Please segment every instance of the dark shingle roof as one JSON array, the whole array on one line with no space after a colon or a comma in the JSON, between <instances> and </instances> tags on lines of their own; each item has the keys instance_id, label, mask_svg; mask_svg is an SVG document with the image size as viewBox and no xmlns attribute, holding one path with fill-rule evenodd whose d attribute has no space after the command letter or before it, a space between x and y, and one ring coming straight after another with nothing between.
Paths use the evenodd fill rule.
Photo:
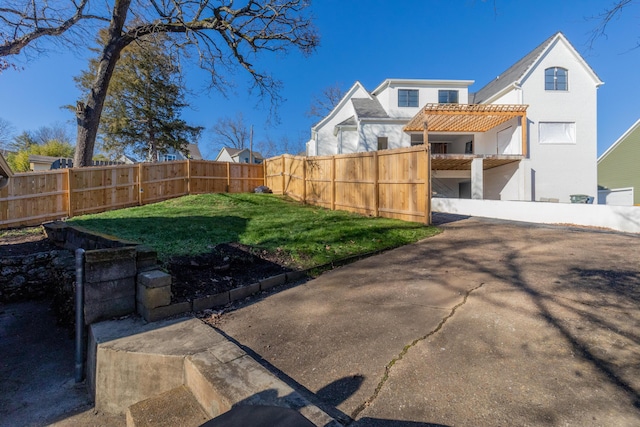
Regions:
<instances>
[{"instance_id":1,"label":"dark shingle roof","mask_svg":"<svg viewBox=\"0 0 640 427\"><path fill-rule=\"evenodd\" d=\"M497 77L478 91L472 95L472 103L479 104L485 101L509 86L520 79L524 74L539 57L547 47L556 37L561 32L558 32L550 37L524 57L518 61Z\"/></svg>"},{"instance_id":2,"label":"dark shingle roof","mask_svg":"<svg viewBox=\"0 0 640 427\"><path fill-rule=\"evenodd\" d=\"M352 116L350 117L344 121L338 124L337 126L356 126L357 124L355 117L356 116Z\"/></svg>"},{"instance_id":3,"label":"dark shingle roof","mask_svg":"<svg viewBox=\"0 0 640 427\"><path fill-rule=\"evenodd\" d=\"M380 103L377 99L355 98L350 100L354 107L356 114L358 118L388 118L388 115Z\"/></svg>"},{"instance_id":4,"label":"dark shingle roof","mask_svg":"<svg viewBox=\"0 0 640 427\"><path fill-rule=\"evenodd\" d=\"M202 160L202 156L198 145L196 144L188 144L187 151L188 151L188 157L195 160ZM185 157L187 157L186 155L187 153L185 153Z\"/></svg>"}]
</instances>

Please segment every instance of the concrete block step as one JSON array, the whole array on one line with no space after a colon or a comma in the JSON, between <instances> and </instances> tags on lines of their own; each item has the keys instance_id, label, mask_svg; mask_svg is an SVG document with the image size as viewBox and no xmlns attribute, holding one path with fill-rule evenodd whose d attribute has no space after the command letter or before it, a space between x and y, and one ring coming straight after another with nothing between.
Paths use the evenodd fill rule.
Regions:
<instances>
[{"instance_id":1,"label":"concrete block step","mask_svg":"<svg viewBox=\"0 0 640 427\"><path fill-rule=\"evenodd\" d=\"M184 384L184 360L186 356L203 352L219 343L227 342L223 337L197 319L177 319L146 324L140 318L129 318L124 320L101 322L90 326L87 375L90 389L93 393L96 409L105 413L124 414L129 406L175 388Z\"/></svg>"},{"instance_id":2,"label":"concrete block step","mask_svg":"<svg viewBox=\"0 0 640 427\"><path fill-rule=\"evenodd\" d=\"M192 393L184 386L180 386L154 397L139 402L129 407L126 412L126 427L197 427L201 425L210 418L205 412Z\"/></svg>"},{"instance_id":3,"label":"concrete block step","mask_svg":"<svg viewBox=\"0 0 640 427\"><path fill-rule=\"evenodd\" d=\"M230 410L232 407L249 405L276 406L295 410L317 426L338 426L339 424L318 407L312 404L296 391L270 372L232 342L224 342L208 349L208 351L188 356L185 360L185 383L209 416L215 417Z\"/></svg>"}]
</instances>

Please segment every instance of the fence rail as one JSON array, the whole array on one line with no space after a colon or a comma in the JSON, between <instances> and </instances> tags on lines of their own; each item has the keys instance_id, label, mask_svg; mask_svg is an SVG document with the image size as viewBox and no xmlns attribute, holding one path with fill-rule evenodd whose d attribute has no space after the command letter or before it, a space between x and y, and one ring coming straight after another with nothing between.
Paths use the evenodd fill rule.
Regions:
<instances>
[{"instance_id":1,"label":"fence rail","mask_svg":"<svg viewBox=\"0 0 640 427\"><path fill-rule=\"evenodd\" d=\"M265 160L265 183L277 194L285 194L299 201L332 209L344 210L369 215L427 223L431 223L430 200L429 154L423 146L417 147L333 156L297 157L286 155Z\"/></svg>"},{"instance_id":2,"label":"fence rail","mask_svg":"<svg viewBox=\"0 0 640 427\"><path fill-rule=\"evenodd\" d=\"M125 165L99 166L17 174L10 178L8 185L0 190L0 228L5 228L40 224L47 221L157 202L188 194L249 192L265 182L263 165L244 164L195 160Z\"/></svg>"}]
</instances>

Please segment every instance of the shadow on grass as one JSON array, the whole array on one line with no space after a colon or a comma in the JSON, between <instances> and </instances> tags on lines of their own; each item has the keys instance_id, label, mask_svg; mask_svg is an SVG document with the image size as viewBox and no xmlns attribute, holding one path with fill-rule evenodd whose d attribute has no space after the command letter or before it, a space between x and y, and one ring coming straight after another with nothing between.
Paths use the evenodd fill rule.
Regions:
<instances>
[{"instance_id":1,"label":"shadow on grass","mask_svg":"<svg viewBox=\"0 0 640 427\"><path fill-rule=\"evenodd\" d=\"M173 255L195 255L209 252L215 246L222 243L237 242L242 234L246 231L248 220L237 216L226 215L213 217L199 216L188 216L166 217L157 216L140 218L135 217L75 219L71 224L81 226L91 230L148 245L157 251L160 259L164 261Z\"/></svg>"}]
</instances>

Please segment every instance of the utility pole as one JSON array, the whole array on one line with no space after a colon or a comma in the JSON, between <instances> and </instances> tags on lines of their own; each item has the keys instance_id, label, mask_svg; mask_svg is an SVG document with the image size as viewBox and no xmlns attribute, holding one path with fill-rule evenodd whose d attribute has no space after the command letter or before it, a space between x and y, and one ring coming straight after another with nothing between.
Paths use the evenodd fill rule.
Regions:
<instances>
[{"instance_id":1,"label":"utility pole","mask_svg":"<svg viewBox=\"0 0 640 427\"><path fill-rule=\"evenodd\" d=\"M253 125L251 125L250 130L250 154L249 161L252 165L254 163L253 154Z\"/></svg>"}]
</instances>

